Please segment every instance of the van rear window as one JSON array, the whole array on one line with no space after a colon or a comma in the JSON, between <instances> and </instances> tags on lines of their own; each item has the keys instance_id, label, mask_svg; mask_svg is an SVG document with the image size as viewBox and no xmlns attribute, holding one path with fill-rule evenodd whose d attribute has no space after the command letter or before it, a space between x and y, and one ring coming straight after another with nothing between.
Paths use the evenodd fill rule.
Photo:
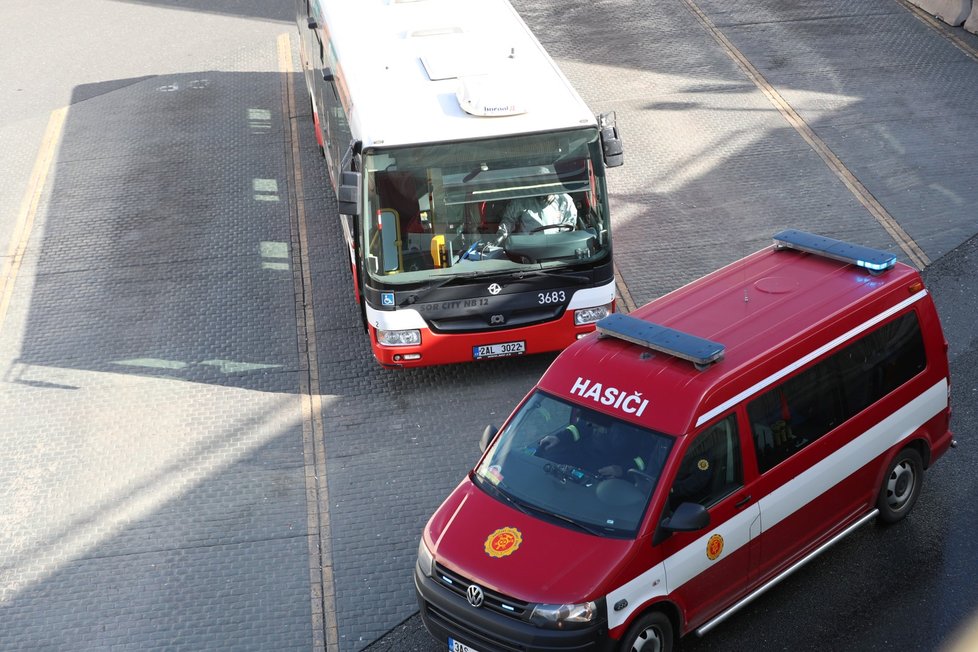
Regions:
<instances>
[{"instance_id":1,"label":"van rear window","mask_svg":"<svg viewBox=\"0 0 978 652\"><path fill-rule=\"evenodd\" d=\"M911 311L864 335L844 348L774 387L750 402L747 406L760 472L767 471L901 386L925 368L926 357L917 314Z\"/></svg>"}]
</instances>

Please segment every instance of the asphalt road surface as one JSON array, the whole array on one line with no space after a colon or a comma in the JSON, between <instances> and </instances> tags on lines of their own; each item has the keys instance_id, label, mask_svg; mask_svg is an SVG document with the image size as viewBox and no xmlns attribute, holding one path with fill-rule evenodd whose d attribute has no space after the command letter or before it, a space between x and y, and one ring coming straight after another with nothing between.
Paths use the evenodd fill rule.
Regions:
<instances>
[{"instance_id":1,"label":"asphalt road surface","mask_svg":"<svg viewBox=\"0 0 978 652\"><path fill-rule=\"evenodd\" d=\"M423 522L474 462L483 425L501 422L552 360L552 355L393 373L373 363L355 306L332 193L327 187L298 70L292 0L111 0L5 3L0 32L0 433L0 649L221 649L440 650L420 625L410 575ZM978 565L975 561L975 403L978 165L978 38L933 22L898 0L831 0L819 3L701 0L517 0L516 5L595 113L615 109L625 142L625 166L608 174L622 298L639 305L767 244L780 228L800 228L888 250L921 267L942 315L951 355L953 426L960 444L930 470L913 516L893 528L864 527L702 639L687 639L685 650L972 650L978 622Z\"/></svg>"}]
</instances>

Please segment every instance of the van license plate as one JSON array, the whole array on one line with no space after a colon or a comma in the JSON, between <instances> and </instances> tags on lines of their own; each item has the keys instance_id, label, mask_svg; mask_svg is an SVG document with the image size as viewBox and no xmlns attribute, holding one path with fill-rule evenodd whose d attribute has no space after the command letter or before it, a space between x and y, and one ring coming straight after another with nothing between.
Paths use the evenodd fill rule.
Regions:
<instances>
[{"instance_id":1,"label":"van license plate","mask_svg":"<svg viewBox=\"0 0 978 652\"><path fill-rule=\"evenodd\" d=\"M449 652L478 652L477 650L451 638L448 638L448 646Z\"/></svg>"},{"instance_id":2,"label":"van license plate","mask_svg":"<svg viewBox=\"0 0 978 652\"><path fill-rule=\"evenodd\" d=\"M524 341L511 342L487 345L473 346L473 359L479 359L522 355L526 349Z\"/></svg>"}]
</instances>

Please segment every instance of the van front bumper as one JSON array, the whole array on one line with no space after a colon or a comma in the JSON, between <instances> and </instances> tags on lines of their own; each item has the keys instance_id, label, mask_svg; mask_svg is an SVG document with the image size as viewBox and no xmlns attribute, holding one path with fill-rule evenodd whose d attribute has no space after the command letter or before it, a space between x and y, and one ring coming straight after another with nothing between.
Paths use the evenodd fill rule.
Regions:
<instances>
[{"instance_id":1,"label":"van front bumper","mask_svg":"<svg viewBox=\"0 0 978 652\"><path fill-rule=\"evenodd\" d=\"M537 627L529 623L481 608L474 608L456 594L443 587L435 580L422 574L416 565L414 574L419 607L422 620L429 633L446 645L449 637L479 652L579 652L606 652L612 649L615 642L609 638L606 619L602 614L597 622L584 629L562 630L552 630Z\"/></svg>"}]
</instances>

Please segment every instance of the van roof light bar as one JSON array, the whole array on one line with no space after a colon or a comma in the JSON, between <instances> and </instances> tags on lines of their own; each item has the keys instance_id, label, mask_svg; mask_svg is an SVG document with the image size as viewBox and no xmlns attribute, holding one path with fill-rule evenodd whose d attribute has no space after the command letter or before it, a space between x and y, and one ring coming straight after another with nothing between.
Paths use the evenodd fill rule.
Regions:
<instances>
[{"instance_id":1,"label":"van roof light bar","mask_svg":"<svg viewBox=\"0 0 978 652\"><path fill-rule=\"evenodd\" d=\"M892 268L896 262L896 256L887 252L826 237L802 231L790 229L779 232L772 237L777 248L789 248L853 264L866 269L873 274L879 274Z\"/></svg>"},{"instance_id":2,"label":"van roof light bar","mask_svg":"<svg viewBox=\"0 0 978 652\"><path fill-rule=\"evenodd\" d=\"M705 369L709 364L722 359L725 349L723 345L715 342L657 324L619 313L614 313L596 322L596 329L600 337L613 337L692 362L700 370Z\"/></svg>"}]
</instances>

